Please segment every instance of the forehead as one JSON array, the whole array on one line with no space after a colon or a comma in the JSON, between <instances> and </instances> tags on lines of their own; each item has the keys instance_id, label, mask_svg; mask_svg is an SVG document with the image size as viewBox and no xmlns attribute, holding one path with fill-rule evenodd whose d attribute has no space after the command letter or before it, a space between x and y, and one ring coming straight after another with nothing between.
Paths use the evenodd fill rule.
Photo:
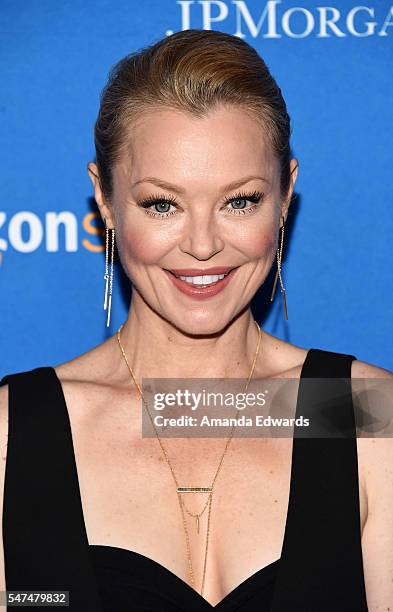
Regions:
<instances>
[{"instance_id":1,"label":"forehead","mask_svg":"<svg viewBox=\"0 0 393 612\"><path fill-rule=\"evenodd\" d=\"M146 113L134 123L127 136L123 153L119 163L119 170L136 179L151 175L174 181L211 180L219 182L221 176L224 181L229 177L245 176L263 171L269 180L273 181L278 169L278 163L260 122L242 108L220 106L202 118L193 116L189 113L170 109L162 109Z\"/></svg>"}]
</instances>

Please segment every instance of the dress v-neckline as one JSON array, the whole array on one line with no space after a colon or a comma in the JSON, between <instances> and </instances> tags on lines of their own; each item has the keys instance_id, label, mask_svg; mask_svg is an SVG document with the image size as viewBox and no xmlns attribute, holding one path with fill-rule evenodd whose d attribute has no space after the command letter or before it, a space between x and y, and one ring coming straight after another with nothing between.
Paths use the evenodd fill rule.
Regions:
<instances>
[{"instance_id":1,"label":"dress v-neckline","mask_svg":"<svg viewBox=\"0 0 393 612\"><path fill-rule=\"evenodd\" d=\"M158 562L153 559L135 551L119 547L109 547L120 551L142 557L169 575L175 576L179 585L188 593L193 592L196 600L205 605L207 610L220 610L220 605L224 606L245 584L251 582L257 577L263 574L264 571L269 572L274 566L278 565L275 582L274 593L279 582L279 578L282 572L282 562L286 554L289 526L289 519L290 515L293 511L294 485L294 459L296 448L295 426L293 431L291 455L290 478L289 492L283 540L282 544L280 557L257 571L248 577L223 597L214 607L197 591L179 576ZM65 412L69 438L71 443L72 465L77 498L77 502L84 546L89 552L90 546L95 546L89 544L83 509L79 479L77 469L75 451L72 434L71 424L67 405L61 381L60 380L54 367L50 366L48 368L53 375L57 383L61 399ZM299 415L300 390L304 377L304 373L310 362L316 349L310 348L307 352L301 368L299 379L299 385L297 393L295 417ZM94 568L90 552L89 557L90 568L94 576ZM97 579L93 578L96 590L98 595L98 584Z\"/></svg>"},{"instance_id":2,"label":"dress v-neckline","mask_svg":"<svg viewBox=\"0 0 393 612\"><path fill-rule=\"evenodd\" d=\"M256 588L261 588L260 578L264 581L262 587L275 578L280 559L277 559L260 569L240 583L228 593L214 606L207 601L203 596L180 577L169 569L157 561L138 552L124 548L105 545L98 545L90 544L89 547L93 556L97 550L98 555L104 555L105 563L114 556L115 564L120 562L123 569L125 565L132 568L132 562L137 561L142 567L146 566L146 572L154 570L155 573L160 572L169 582L168 591L172 586L177 598L172 601L176 605L181 601L183 605L187 604L192 606L192 610L196 609L201 612L205 609L208 610L216 610L219 612L233 609L233 605L239 601L243 604L245 600L254 595L254 589L250 588L255 584ZM191 610L188 606L187 610Z\"/></svg>"}]
</instances>

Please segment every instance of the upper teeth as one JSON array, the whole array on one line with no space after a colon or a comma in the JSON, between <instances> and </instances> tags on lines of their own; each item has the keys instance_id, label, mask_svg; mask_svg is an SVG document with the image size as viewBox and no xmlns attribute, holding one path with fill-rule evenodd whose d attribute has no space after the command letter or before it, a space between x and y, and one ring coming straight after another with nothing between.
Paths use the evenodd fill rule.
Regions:
<instances>
[{"instance_id":1,"label":"upper teeth","mask_svg":"<svg viewBox=\"0 0 393 612\"><path fill-rule=\"evenodd\" d=\"M203 285L207 285L218 281L219 280L223 279L226 275L227 274L222 274L218 275L214 275L194 276L179 276L178 278L187 282L191 284Z\"/></svg>"}]
</instances>

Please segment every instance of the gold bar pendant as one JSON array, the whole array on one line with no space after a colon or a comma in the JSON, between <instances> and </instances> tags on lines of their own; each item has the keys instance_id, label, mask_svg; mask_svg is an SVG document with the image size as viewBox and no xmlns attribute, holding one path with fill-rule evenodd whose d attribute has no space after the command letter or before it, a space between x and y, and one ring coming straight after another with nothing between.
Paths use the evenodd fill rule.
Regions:
<instances>
[{"instance_id":1,"label":"gold bar pendant","mask_svg":"<svg viewBox=\"0 0 393 612\"><path fill-rule=\"evenodd\" d=\"M197 514L196 519L196 524L197 532L199 535L199 517Z\"/></svg>"},{"instance_id":2,"label":"gold bar pendant","mask_svg":"<svg viewBox=\"0 0 393 612\"><path fill-rule=\"evenodd\" d=\"M198 492L202 492L202 493L206 492L210 492L213 490L212 487L178 487L177 490L178 493Z\"/></svg>"}]
</instances>

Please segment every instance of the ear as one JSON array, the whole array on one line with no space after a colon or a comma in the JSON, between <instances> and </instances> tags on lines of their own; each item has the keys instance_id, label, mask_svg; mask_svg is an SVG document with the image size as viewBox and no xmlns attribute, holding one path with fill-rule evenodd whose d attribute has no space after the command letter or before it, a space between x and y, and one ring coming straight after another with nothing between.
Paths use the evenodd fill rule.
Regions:
<instances>
[{"instance_id":1,"label":"ear","mask_svg":"<svg viewBox=\"0 0 393 612\"><path fill-rule=\"evenodd\" d=\"M286 221L288 211L292 198L294 187L298 174L298 168L299 164L297 159L293 158L290 162L290 184L287 196L282 204L280 218L280 224L281 222L281 218L283 215Z\"/></svg>"},{"instance_id":2,"label":"ear","mask_svg":"<svg viewBox=\"0 0 393 612\"><path fill-rule=\"evenodd\" d=\"M97 165L93 162L89 162L87 167L89 176L92 182L94 189L94 193L96 202L100 212L102 219L107 228L114 229L114 221L112 213L112 209L110 205L106 202L101 186Z\"/></svg>"}]
</instances>

